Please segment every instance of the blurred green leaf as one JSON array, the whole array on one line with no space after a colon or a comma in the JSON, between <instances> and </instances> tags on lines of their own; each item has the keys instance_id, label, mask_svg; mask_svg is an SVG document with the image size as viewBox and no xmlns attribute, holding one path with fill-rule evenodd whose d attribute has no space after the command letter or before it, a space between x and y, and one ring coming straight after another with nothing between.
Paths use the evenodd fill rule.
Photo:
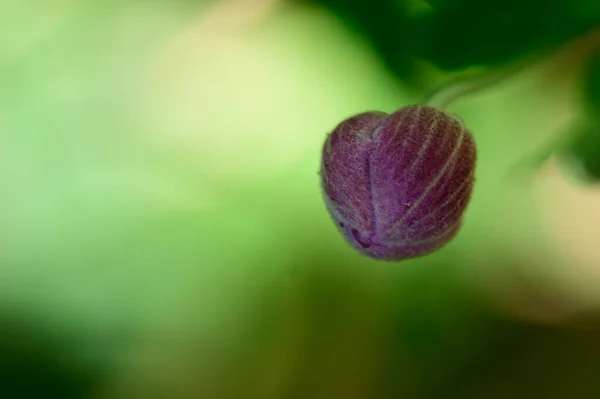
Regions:
<instances>
[{"instance_id":1,"label":"blurred green leaf","mask_svg":"<svg viewBox=\"0 0 600 399\"><path fill-rule=\"evenodd\" d=\"M583 92L584 100L587 106L588 110L592 117L600 118L600 50L591 57L586 69L584 77L584 85Z\"/></svg>"},{"instance_id":2,"label":"blurred green leaf","mask_svg":"<svg viewBox=\"0 0 600 399\"><path fill-rule=\"evenodd\" d=\"M600 50L590 58L583 76L583 91L582 95L583 99L585 112L584 119L574 130L574 136L566 147L565 152L565 158L570 169L574 169L577 175L584 180L590 182L598 182L600 178Z\"/></svg>"},{"instance_id":3,"label":"blurred green leaf","mask_svg":"<svg viewBox=\"0 0 600 399\"><path fill-rule=\"evenodd\" d=\"M579 1L568 2L552 0L495 0L483 2L474 0L458 0L451 3L443 2L444 7L436 7L434 11L411 21L412 26L411 31L416 33L411 43L414 53L432 62L443 69L453 70L476 66L489 66L509 62L530 54L549 50L584 32L598 23L600 14L582 16L578 11Z\"/></svg>"},{"instance_id":4,"label":"blurred green leaf","mask_svg":"<svg viewBox=\"0 0 600 399\"><path fill-rule=\"evenodd\" d=\"M592 182L596 183L600 181L600 120L590 120L578 130L577 134L571 145L567 149L567 158L569 165L575 169L577 176L588 182Z\"/></svg>"},{"instance_id":5,"label":"blurred green leaf","mask_svg":"<svg viewBox=\"0 0 600 399\"><path fill-rule=\"evenodd\" d=\"M355 0L313 0L329 8L369 39L382 57L401 78L406 78L417 72L415 60L420 59L430 62L443 70L452 71L475 66L491 66L507 63L528 55L551 50L600 23L600 7L590 0L561 1L555 0L492 0L483 2L478 0L429 0L424 3L430 7L419 6L420 2L416 0L380 0L368 2Z\"/></svg>"}]
</instances>

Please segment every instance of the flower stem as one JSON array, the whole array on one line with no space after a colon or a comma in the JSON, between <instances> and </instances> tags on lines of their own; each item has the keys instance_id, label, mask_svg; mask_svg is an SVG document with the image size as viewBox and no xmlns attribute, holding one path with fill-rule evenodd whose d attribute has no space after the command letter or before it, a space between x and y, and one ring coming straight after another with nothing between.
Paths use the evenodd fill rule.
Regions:
<instances>
[{"instance_id":1,"label":"flower stem","mask_svg":"<svg viewBox=\"0 0 600 399\"><path fill-rule=\"evenodd\" d=\"M504 81L525 69L532 63L530 59L516 64L487 73L479 74L473 77L461 78L456 79L449 82L436 89L426 97L424 103L429 106L444 110L451 106L458 100L491 87Z\"/></svg>"}]
</instances>

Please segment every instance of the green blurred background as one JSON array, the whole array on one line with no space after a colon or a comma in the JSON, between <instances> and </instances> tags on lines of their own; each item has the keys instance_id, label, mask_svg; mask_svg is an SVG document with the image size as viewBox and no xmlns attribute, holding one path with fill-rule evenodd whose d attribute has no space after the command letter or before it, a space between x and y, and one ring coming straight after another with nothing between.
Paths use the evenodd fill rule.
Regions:
<instances>
[{"instance_id":1,"label":"green blurred background","mask_svg":"<svg viewBox=\"0 0 600 399\"><path fill-rule=\"evenodd\" d=\"M0 398L180 399L551 398L563 399L600 398L600 193L600 3L596 0L215 0L211 1L159 0L0 0L0 253ZM475 192L461 234L447 247L426 257L397 263L376 262L359 255L343 241L326 213L319 186L320 149L326 134L345 117L367 110L387 111L422 101L432 89L455 80L499 75L517 66L517 71L499 83L462 99L452 108L475 134L479 155Z\"/></svg>"}]
</instances>

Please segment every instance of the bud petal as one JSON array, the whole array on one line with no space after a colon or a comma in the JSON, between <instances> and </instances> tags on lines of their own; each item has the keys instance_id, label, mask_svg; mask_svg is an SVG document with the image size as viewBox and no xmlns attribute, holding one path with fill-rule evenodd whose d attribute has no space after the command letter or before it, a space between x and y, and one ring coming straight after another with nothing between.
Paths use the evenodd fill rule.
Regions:
<instances>
[{"instance_id":1,"label":"bud petal","mask_svg":"<svg viewBox=\"0 0 600 399\"><path fill-rule=\"evenodd\" d=\"M324 198L329 212L347 241L360 252L375 259L398 260L425 255L442 247L452 239L458 231L473 188L476 152L473 136L457 118L443 111L428 106L417 105L405 107L390 115L378 112L363 113L343 121L328 137L323 148L321 173Z\"/></svg>"}]
</instances>

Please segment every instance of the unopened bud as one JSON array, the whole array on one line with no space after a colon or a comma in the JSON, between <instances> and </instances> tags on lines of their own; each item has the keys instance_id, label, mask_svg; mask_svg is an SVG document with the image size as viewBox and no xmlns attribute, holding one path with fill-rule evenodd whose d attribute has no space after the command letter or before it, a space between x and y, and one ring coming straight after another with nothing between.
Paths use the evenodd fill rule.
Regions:
<instances>
[{"instance_id":1,"label":"unopened bud","mask_svg":"<svg viewBox=\"0 0 600 399\"><path fill-rule=\"evenodd\" d=\"M429 106L416 105L403 108L392 114L373 112L363 113L345 120L328 136L323 148L321 174L324 197L329 212L345 239L358 251L372 258L387 260L400 260L425 255L442 247L457 234L473 188L476 157L476 150L473 137L460 120L450 114Z\"/></svg>"}]
</instances>

